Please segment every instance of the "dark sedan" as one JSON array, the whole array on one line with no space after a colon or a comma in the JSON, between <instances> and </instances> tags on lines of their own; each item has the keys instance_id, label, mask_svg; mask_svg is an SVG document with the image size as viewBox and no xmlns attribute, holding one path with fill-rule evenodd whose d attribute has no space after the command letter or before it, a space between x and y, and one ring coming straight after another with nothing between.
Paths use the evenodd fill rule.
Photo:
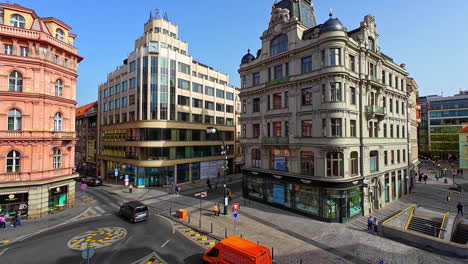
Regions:
<instances>
[{"instance_id":1,"label":"dark sedan","mask_svg":"<svg viewBox=\"0 0 468 264\"><path fill-rule=\"evenodd\" d=\"M102 180L100 178L90 177L85 177L87 178L83 178L82 182L87 184L89 186L102 186L103 184Z\"/></svg>"}]
</instances>

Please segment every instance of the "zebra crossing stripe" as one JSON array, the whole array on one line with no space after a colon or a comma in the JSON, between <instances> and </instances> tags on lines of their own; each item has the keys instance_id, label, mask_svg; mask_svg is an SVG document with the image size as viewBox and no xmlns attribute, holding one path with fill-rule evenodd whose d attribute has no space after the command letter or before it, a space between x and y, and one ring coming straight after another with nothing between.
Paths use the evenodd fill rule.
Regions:
<instances>
[{"instance_id":1,"label":"zebra crossing stripe","mask_svg":"<svg viewBox=\"0 0 468 264\"><path fill-rule=\"evenodd\" d=\"M105 210L98 206L95 206L94 208L101 213L105 213Z\"/></svg>"}]
</instances>

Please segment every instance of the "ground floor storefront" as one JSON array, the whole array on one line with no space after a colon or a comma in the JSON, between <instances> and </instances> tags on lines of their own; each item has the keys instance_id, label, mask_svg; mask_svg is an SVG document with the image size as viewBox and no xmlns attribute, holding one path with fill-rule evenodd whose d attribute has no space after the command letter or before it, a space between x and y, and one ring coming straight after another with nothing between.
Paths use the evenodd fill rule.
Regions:
<instances>
[{"instance_id":1,"label":"ground floor storefront","mask_svg":"<svg viewBox=\"0 0 468 264\"><path fill-rule=\"evenodd\" d=\"M329 222L345 222L355 216L361 216L363 213L363 196L362 192L363 184L362 180L354 180L347 182L329 182L313 180L308 178L302 178L289 175L281 175L248 170L243 170L243 197L255 200L300 213L304 214L316 219Z\"/></svg>"},{"instance_id":2,"label":"ground floor storefront","mask_svg":"<svg viewBox=\"0 0 468 264\"><path fill-rule=\"evenodd\" d=\"M212 178L222 178L224 171L223 173L224 160L220 160L201 162L187 163L177 164L173 166L155 167L140 167L129 164L125 164L104 160L102 163L102 168L101 175L105 175L105 180L122 184L131 184L141 188L148 187L171 186L175 184L181 184ZM229 175L233 170L233 159L228 159L228 166L229 168L227 172Z\"/></svg>"},{"instance_id":3,"label":"ground floor storefront","mask_svg":"<svg viewBox=\"0 0 468 264\"><path fill-rule=\"evenodd\" d=\"M30 219L43 217L56 211L60 210L64 210L67 208L74 207L75 203L75 181L72 179L65 180L40 184L34 185L4 187L0 186L0 214L4 214L9 218L13 217L20 210L23 216Z\"/></svg>"}]
</instances>

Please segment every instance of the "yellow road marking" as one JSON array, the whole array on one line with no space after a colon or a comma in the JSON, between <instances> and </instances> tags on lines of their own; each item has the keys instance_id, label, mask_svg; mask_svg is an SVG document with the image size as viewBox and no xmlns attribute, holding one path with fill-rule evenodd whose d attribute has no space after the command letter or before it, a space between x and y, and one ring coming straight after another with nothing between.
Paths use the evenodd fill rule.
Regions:
<instances>
[{"instance_id":1,"label":"yellow road marking","mask_svg":"<svg viewBox=\"0 0 468 264\"><path fill-rule=\"evenodd\" d=\"M105 233L106 232L101 232L98 234L102 234L101 235Z\"/></svg>"},{"instance_id":2,"label":"yellow road marking","mask_svg":"<svg viewBox=\"0 0 468 264\"><path fill-rule=\"evenodd\" d=\"M89 216L91 217L96 217L96 215L94 214L92 215Z\"/></svg>"},{"instance_id":3,"label":"yellow road marking","mask_svg":"<svg viewBox=\"0 0 468 264\"><path fill-rule=\"evenodd\" d=\"M80 217L80 219L85 219L85 217Z\"/></svg>"},{"instance_id":4,"label":"yellow road marking","mask_svg":"<svg viewBox=\"0 0 468 264\"><path fill-rule=\"evenodd\" d=\"M74 246L76 248L81 247L81 244Z\"/></svg>"},{"instance_id":5,"label":"yellow road marking","mask_svg":"<svg viewBox=\"0 0 468 264\"><path fill-rule=\"evenodd\" d=\"M1 242L4 244L8 243L12 240L5 240Z\"/></svg>"},{"instance_id":6,"label":"yellow road marking","mask_svg":"<svg viewBox=\"0 0 468 264\"><path fill-rule=\"evenodd\" d=\"M70 242L75 242L79 240L73 240Z\"/></svg>"}]
</instances>

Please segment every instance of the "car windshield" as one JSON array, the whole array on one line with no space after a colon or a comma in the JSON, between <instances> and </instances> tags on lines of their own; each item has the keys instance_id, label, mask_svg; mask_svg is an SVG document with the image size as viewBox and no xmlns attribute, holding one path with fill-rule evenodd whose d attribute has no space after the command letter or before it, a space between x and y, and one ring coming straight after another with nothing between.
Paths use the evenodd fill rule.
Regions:
<instances>
[{"instance_id":1,"label":"car windshield","mask_svg":"<svg viewBox=\"0 0 468 264\"><path fill-rule=\"evenodd\" d=\"M145 205L144 207L137 207L135 210L136 213L139 213L148 211L148 209Z\"/></svg>"}]
</instances>

